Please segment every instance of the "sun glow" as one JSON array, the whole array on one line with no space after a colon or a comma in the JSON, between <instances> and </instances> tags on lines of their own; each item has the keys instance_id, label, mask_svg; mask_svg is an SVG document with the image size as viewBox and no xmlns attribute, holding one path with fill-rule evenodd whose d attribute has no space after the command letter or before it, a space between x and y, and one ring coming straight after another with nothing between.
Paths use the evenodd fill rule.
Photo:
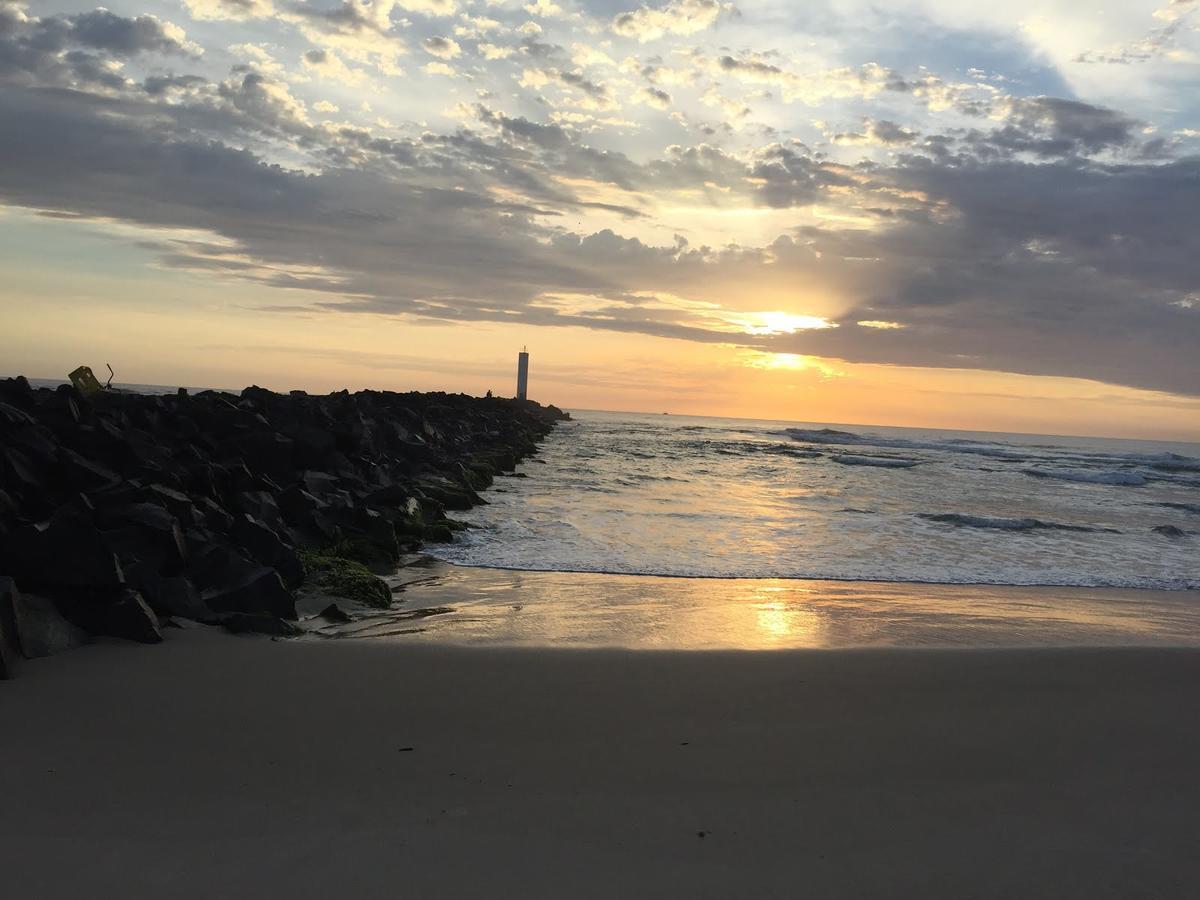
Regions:
<instances>
[{"instance_id":1,"label":"sun glow","mask_svg":"<svg viewBox=\"0 0 1200 900\"><path fill-rule=\"evenodd\" d=\"M773 371L783 370L788 371L812 371L818 373L823 379L841 376L843 372L835 368L826 361L816 357L799 354L770 352L753 350L744 350L739 355L742 366L749 368Z\"/></svg>"},{"instance_id":2,"label":"sun glow","mask_svg":"<svg viewBox=\"0 0 1200 900\"><path fill-rule=\"evenodd\" d=\"M738 318L737 322L747 334L766 335L793 334L797 331L836 328L837 324L824 317L807 315L800 315L779 311L750 312Z\"/></svg>"}]
</instances>

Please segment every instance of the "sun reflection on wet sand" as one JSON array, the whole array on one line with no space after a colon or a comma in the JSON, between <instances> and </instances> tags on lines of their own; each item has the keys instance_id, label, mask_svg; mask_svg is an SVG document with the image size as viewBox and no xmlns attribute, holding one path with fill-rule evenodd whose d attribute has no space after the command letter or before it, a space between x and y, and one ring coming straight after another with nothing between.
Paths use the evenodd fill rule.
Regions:
<instances>
[{"instance_id":1,"label":"sun reflection on wet sand","mask_svg":"<svg viewBox=\"0 0 1200 900\"><path fill-rule=\"evenodd\" d=\"M497 645L754 650L872 646L933 646L1200 645L1200 593L1083 588L940 585L771 579L705 579L466 568L429 560L417 568L401 570L392 583L408 585L396 594L397 607L321 633L330 635Z\"/></svg>"},{"instance_id":2,"label":"sun reflection on wet sand","mask_svg":"<svg viewBox=\"0 0 1200 900\"><path fill-rule=\"evenodd\" d=\"M769 584L753 586L752 591L756 623L760 639L764 645L794 645L798 642L808 645L820 645L824 622L820 616L802 604L802 598L782 585Z\"/></svg>"}]
</instances>

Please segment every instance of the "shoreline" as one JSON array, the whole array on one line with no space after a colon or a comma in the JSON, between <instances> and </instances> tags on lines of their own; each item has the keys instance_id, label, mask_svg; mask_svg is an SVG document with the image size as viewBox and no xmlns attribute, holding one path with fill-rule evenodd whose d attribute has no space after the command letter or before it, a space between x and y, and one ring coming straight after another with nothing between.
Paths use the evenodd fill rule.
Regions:
<instances>
[{"instance_id":1,"label":"shoreline","mask_svg":"<svg viewBox=\"0 0 1200 900\"><path fill-rule=\"evenodd\" d=\"M1123 647L1200 647L1200 592L1107 588L916 584L903 582L819 581L792 579L723 579L518 570L457 565L422 555L386 578L395 599L390 610L354 609L350 623L332 624L310 619L318 636L337 638L387 638L411 644L437 643L488 646L703 650L880 647ZM309 615L316 613L324 597L302 604Z\"/></svg>"},{"instance_id":2,"label":"shoreline","mask_svg":"<svg viewBox=\"0 0 1200 900\"><path fill-rule=\"evenodd\" d=\"M426 547L423 554L455 568L546 574L612 576L622 578L659 578L725 581L778 581L787 582L901 585L956 588L1073 589L1099 591L1132 591L1149 593L1194 594L1200 597L1200 588L1102 584L1080 584L1061 582L940 581L935 580L793 575L750 575L684 574L664 572L632 571L609 571L579 568L542 568L480 563L465 563L441 559L432 548Z\"/></svg>"},{"instance_id":3,"label":"shoreline","mask_svg":"<svg viewBox=\"0 0 1200 900\"><path fill-rule=\"evenodd\" d=\"M1200 743L1200 651L1153 649L650 652L426 646L375 641L283 642L206 631L183 632L168 646L127 647L104 641L54 660L32 662L36 676L4 685L6 717L16 726L0 745L0 856L7 886L23 896L228 897L420 896L637 897L794 897L798 891L829 898L1186 897L1200 878L1193 821L1200 788L1193 774Z\"/></svg>"}]
</instances>

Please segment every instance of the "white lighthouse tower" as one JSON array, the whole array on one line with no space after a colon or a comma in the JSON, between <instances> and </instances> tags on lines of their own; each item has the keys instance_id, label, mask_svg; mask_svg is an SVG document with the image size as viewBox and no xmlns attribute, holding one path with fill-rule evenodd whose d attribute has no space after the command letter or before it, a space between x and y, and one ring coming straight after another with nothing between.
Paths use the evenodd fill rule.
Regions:
<instances>
[{"instance_id":1,"label":"white lighthouse tower","mask_svg":"<svg viewBox=\"0 0 1200 900\"><path fill-rule=\"evenodd\" d=\"M528 378L529 355L525 347L519 353L518 357L517 378L517 390L516 395L519 400L527 400Z\"/></svg>"}]
</instances>

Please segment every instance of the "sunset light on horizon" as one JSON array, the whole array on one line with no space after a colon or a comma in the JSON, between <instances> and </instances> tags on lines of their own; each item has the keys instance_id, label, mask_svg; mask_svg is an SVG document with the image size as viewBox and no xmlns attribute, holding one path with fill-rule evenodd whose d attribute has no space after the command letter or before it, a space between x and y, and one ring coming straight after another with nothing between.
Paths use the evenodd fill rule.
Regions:
<instances>
[{"instance_id":1,"label":"sunset light on horizon","mask_svg":"<svg viewBox=\"0 0 1200 900\"><path fill-rule=\"evenodd\" d=\"M1200 0L1084 5L1071 1L992 3L746 0L114 0L103 9L84 2L0 2L0 302L7 373L59 379L82 363L129 383L315 390L374 388L511 393L516 350L531 347L531 396L560 406L776 419L1200 440Z\"/></svg>"}]
</instances>

